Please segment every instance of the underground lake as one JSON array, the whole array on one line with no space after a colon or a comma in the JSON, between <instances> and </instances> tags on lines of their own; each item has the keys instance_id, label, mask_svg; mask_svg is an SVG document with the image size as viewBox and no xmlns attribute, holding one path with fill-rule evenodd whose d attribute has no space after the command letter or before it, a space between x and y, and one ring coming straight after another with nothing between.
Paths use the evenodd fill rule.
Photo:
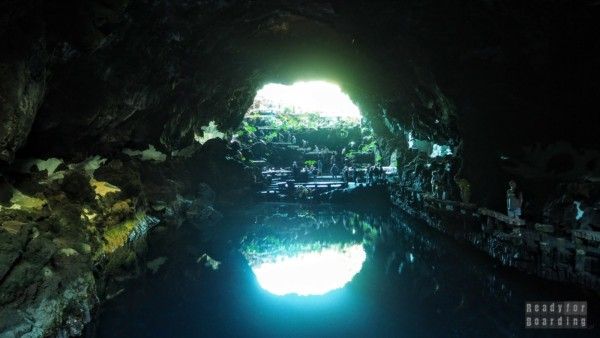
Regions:
<instances>
[{"instance_id":1,"label":"underground lake","mask_svg":"<svg viewBox=\"0 0 600 338\"><path fill-rule=\"evenodd\" d=\"M91 338L300 337L485 337L600 337L600 141L597 118L600 93L600 0L367 1L363 0L0 0L0 331L0 338L87 337Z\"/></svg>"},{"instance_id":2,"label":"underground lake","mask_svg":"<svg viewBox=\"0 0 600 338\"><path fill-rule=\"evenodd\" d=\"M207 229L200 235L186 237L179 251L165 246L151 255L165 255L167 259L160 273L133 282L122 295L106 304L87 329L87 337L314 337L327 336L350 337L545 337L548 331L524 331L524 301L540 299L586 299L593 315L600 304L598 298L588 292L522 274L516 274L469 246L461 244L394 209L382 208L354 210L327 204L314 205L293 203L261 203L242 210L230 210L216 227ZM592 331L578 332L578 336L594 336ZM569 337L571 333L564 331L554 335ZM305 275L296 270L300 265ZM289 283L277 284L282 279Z\"/></svg>"}]
</instances>

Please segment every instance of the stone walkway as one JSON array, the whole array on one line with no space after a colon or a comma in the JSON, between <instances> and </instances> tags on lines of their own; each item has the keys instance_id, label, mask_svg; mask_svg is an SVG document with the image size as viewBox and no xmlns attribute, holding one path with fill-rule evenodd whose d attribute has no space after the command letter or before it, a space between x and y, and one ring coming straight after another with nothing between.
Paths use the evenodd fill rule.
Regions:
<instances>
[{"instance_id":1,"label":"stone walkway","mask_svg":"<svg viewBox=\"0 0 600 338\"><path fill-rule=\"evenodd\" d=\"M598 265L600 257L600 232L587 230L575 230L565 234L558 233L553 225L531 222L521 219L513 219L500 212L480 207L475 204L434 198L429 194L417 191L407 187L396 187L391 189L392 202L406 212L422 219L431 226L460 240L464 240L484 251L505 265L552 280L575 283L600 293L600 279L598 273Z\"/></svg>"}]
</instances>

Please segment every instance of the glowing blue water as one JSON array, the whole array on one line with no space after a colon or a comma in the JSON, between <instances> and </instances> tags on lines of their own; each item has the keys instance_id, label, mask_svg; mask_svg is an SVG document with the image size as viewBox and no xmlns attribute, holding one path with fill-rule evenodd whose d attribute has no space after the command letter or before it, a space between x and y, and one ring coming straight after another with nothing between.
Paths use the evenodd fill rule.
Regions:
<instances>
[{"instance_id":1,"label":"glowing blue water","mask_svg":"<svg viewBox=\"0 0 600 338\"><path fill-rule=\"evenodd\" d=\"M87 332L90 337L414 337L494 337L549 336L549 330L524 331L524 302L534 300L588 300L590 311L600 310L600 301L591 294L502 268L487 256L396 213L350 212L329 207L285 206L267 204L237 213L230 213L216 232L197 233L180 228L181 237L156 251L159 245L150 245L149 259L166 255L168 259L158 272L133 281L122 295L109 302ZM221 262L217 271L195 261L204 253ZM587 332L576 331L577 337L598 337L592 329ZM562 331L562 337L574 337L574 332ZM598 318L595 311L589 318Z\"/></svg>"}]
</instances>

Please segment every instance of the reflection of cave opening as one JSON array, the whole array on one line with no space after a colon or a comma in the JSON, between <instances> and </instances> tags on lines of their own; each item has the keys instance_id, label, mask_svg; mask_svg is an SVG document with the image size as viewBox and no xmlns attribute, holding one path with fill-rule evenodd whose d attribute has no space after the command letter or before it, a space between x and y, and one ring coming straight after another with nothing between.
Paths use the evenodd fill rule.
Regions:
<instances>
[{"instance_id":1,"label":"reflection of cave opening","mask_svg":"<svg viewBox=\"0 0 600 338\"><path fill-rule=\"evenodd\" d=\"M328 208L308 208L296 205L283 204L276 207L258 209L254 215L254 224L245 235L242 242L241 251L256 277L258 284L270 293L281 296L286 295L314 296L323 295L331 291L343 288L360 272L367 257L367 252L372 252L373 244L379 237L379 233L372 223L372 219L363 219L356 213Z\"/></svg>"},{"instance_id":2,"label":"reflection of cave opening","mask_svg":"<svg viewBox=\"0 0 600 338\"><path fill-rule=\"evenodd\" d=\"M377 178L373 175L369 178L369 168L381 166L380 171L395 172L395 168L388 167L389 161L381 157L378 144L368 121L362 117L360 110L344 92L337 85L321 81L296 82L294 85L268 84L258 91L253 103L247 112L240 128L234 136L234 142L239 143L246 157L261 170L262 177L265 181L265 192L281 192L282 188L290 188L290 181L294 183L295 192L302 190L309 194L317 190L343 188L363 183L369 183Z\"/></svg>"},{"instance_id":3,"label":"reflection of cave opening","mask_svg":"<svg viewBox=\"0 0 600 338\"><path fill-rule=\"evenodd\" d=\"M276 295L296 294L301 296L316 295L322 295L336 289L343 288L360 271L366 258L366 252L361 244L345 245L331 245L316 248L314 243L309 249L290 253L283 247L263 262L250 262L252 270L262 288Z\"/></svg>"}]
</instances>

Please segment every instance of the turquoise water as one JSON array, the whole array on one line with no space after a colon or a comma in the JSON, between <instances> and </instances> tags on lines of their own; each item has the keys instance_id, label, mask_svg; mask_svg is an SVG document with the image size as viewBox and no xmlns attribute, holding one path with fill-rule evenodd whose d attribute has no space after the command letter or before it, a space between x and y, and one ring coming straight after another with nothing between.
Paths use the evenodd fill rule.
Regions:
<instances>
[{"instance_id":1,"label":"turquoise water","mask_svg":"<svg viewBox=\"0 0 600 338\"><path fill-rule=\"evenodd\" d=\"M535 331L524 329L524 302L536 300L588 300L590 309L589 320L593 325L600 303L597 297L574 287L546 281L501 267L483 254L457 242L391 209L352 211L327 205L315 206L292 204L260 204L252 208L227 213L221 225L197 232L181 230L181 238L150 250L150 255L164 255L169 258L159 272L134 281L127 291L107 304L88 329L88 336L95 337L423 337L482 337L561 336L566 337L597 336L597 330ZM220 263L215 271L205 260L196 261L204 252ZM256 268L262 264L269 264L270 270L261 277Z\"/></svg>"}]
</instances>

